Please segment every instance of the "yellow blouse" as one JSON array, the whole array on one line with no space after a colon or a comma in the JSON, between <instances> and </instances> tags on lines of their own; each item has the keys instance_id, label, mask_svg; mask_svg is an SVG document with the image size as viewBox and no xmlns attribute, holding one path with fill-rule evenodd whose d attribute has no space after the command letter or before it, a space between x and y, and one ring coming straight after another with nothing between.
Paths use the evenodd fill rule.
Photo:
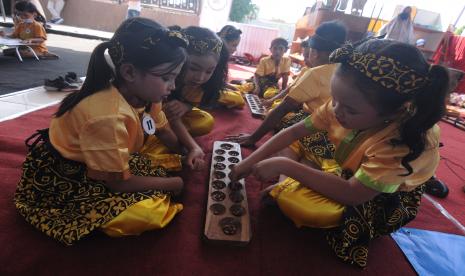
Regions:
<instances>
[{"instance_id":1,"label":"yellow blouse","mask_svg":"<svg viewBox=\"0 0 465 276\"><path fill-rule=\"evenodd\" d=\"M116 88L113 87L97 92L80 101L75 107L61 116L52 119L49 132L52 145L66 158L86 164L89 176L95 179L110 180L126 179L130 176L128 163L130 154L139 151L144 143L144 134L141 124L141 117L145 108L136 109L129 105ZM168 123L159 103L153 103L150 113L156 124L156 130L166 127Z\"/></svg>"},{"instance_id":2,"label":"yellow blouse","mask_svg":"<svg viewBox=\"0 0 465 276\"><path fill-rule=\"evenodd\" d=\"M410 191L427 181L434 174L439 162L439 127L436 125L427 132L427 142L425 150L418 158L408 163L414 171L409 175L403 176L409 172L401 165L402 158L410 152L406 145L392 145L390 140L399 138L398 126L399 122L396 121L382 128L360 131L345 129L338 122L333 111L332 100L328 102L319 108L310 116L305 119L305 126L309 131L314 132L324 130L328 132L329 138L336 148L335 159L342 168L350 170L358 180L366 186L380 192L391 193L398 191Z\"/></svg>"},{"instance_id":3,"label":"yellow blouse","mask_svg":"<svg viewBox=\"0 0 465 276\"><path fill-rule=\"evenodd\" d=\"M326 64L317 67L311 68L305 71L304 75L303 75L295 81L291 87L287 96L295 100L300 103L303 103L303 110L308 113L312 113L319 107L329 100L330 96L330 85L332 76L338 64Z\"/></svg>"},{"instance_id":4,"label":"yellow blouse","mask_svg":"<svg viewBox=\"0 0 465 276\"><path fill-rule=\"evenodd\" d=\"M14 31L11 35L11 37L16 38L23 40L27 40L35 38L41 38L47 41L47 35L45 29L42 24L36 21L31 22L33 23L20 23L16 25ZM46 47L45 41L37 45L31 45L35 52L42 53L47 52L47 47Z\"/></svg>"},{"instance_id":5,"label":"yellow blouse","mask_svg":"<svg viewBox=\"0 0 465 276\"><path fill-rule=\"evenodd\" d=\"M294 79L294 80L291 85L292 85L296 84L303 75L310 69L312 68L306 66L302 68L301 68L300 72L297 75Z\"/></svg>"},{"instance_id":6,"label":"yellow blouse","mask_svg":"<svg viewBox=\"0 0 465 276\"><path fill-rule=\"evenodd\" d=\"M277 76L277 77L281 77L282 75L286 75L290 73L291 59L288 57L283 56L280 61L278 66L276 66L274 61L271 56L269 56L261 59L256 69L255 73L259 76L265 76L273 74Z\"/></svg>"}]
</instances>

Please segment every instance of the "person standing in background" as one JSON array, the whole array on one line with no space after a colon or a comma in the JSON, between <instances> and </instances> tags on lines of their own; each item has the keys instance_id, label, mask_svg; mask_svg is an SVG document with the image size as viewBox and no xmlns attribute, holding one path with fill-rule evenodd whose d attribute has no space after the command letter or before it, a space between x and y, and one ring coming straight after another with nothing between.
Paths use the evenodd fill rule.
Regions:
<instances>
[{"instance_id":1,"label":"person standing in background","mask_svg":"<svg viewBox=\"0 0 465 276\"><path fill-rule=\"evenodd\" d=\"M56 24L60 24L64 22L64 20L61 16L61 13L63 9L65 4L64 0L48 0L47 7L52 16L50 23Z\"/></svg>"},{"instance_id":2,"label":"person standing in background","mask_svg":"<svg viewBox=\"0 0 465 276\"><path fill-rule=\"evenodd\" d=\"M141 1L139 0L128 0L128 8L127 17L125 18L139 17L141 12L142 7L141 6Z\"/></svg>"},{"instance_id":3,"label":"person standing in background","mask_svg":"<svg viewBox=\"0 0 465 276\"><path fill-rule=\"evenodd\" d=\"M415 39L413 25L413 21L411 18L412 7L408 6L403 9L401 13L399 14L393 19L388 23L381 28L377 36L381 36L385 35L384 39L389 39L413 45L415 43Z\"/></svg>"}]
</instances>

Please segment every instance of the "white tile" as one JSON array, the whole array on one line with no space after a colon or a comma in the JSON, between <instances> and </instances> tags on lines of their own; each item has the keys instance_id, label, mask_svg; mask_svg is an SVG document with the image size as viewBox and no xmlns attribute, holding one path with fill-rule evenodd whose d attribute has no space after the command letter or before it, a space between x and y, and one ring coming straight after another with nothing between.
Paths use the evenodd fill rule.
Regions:
<instances>
[{"instance_id":1,"label":"white tile","mask_svg":"<svg viewBox=\"0 0 465 276\"><path fill-rule=\"evenodd\" d=\"M38 107L33 106L29 106L22 104L6 102L0 101L0 120L4 118L12 116L19 113L23 113L29 110L36 108Z\"/></svg>"},{"instance_id":2,"label":"white tile","mask_svg":"<svg viewBox=\"0 0 465 276\"><path fill-rule=\"evenodd\" d=\"M37 88L35 89L28 90L23 93L18 93L10 96L0 97L0 101L5 102L20 104L36 107L49 104L54 102L61 101L69 93L63 92L49 92L42 88L39 89Z\"/></svg>"}]
</instances>

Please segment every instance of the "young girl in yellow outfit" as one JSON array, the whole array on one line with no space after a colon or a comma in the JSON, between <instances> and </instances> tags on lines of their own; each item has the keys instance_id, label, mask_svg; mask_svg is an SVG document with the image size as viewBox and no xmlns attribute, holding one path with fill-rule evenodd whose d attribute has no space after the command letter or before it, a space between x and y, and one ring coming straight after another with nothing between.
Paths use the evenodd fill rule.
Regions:
<instances>
[{"instance_id":1,"label":"young girl in yellow outfit","mask_svg":"<svg viewBox=\"0 0 465 276\"><path fill-rule=\"evenodd\" d=\"M308 49L304 53L308 54L305 58L308 62L310 67L283 92L287 94L282 101L274 109L269 112L261 125L251 134L244 133L228 137L228 138L245 146L253 145L269 132L275 130L284 122L289 125L302 120L330 98L330 82L337 65L329 63L329 56L333 50L337 49L345 42L346 36L346 31L345 26L336 21L330 21L322 24L316 29L315 34L304 44L308 44Z\"/></svg>"},{"instance_id":2,"label":"young girl in yellow outfit","mask_svg":"<svg viewBox=\"0 0 465 276\"><path fill-rule=\"evenodd\" d=\"M339 258L362 267L367 266L368 242L373 238L391 233L415 218L424 188L424 184L434 173L439 161L438 141L439 133L437 125L445 110L444 102L447 91L448 77L446 69L440 66L428 64L418 49L409 45L387 40L369 40L354 48L348 44L332 53L330 60L340 64L332 79L332 99L303 121L282 131L234 168L232 179L237 179L252 174L265 182L282 174L281 182L265 190L277 203L282 212L299 227L331 228L327 236L330 245ZM325 130L332 146L322 147L316 144L294 154L294 158L282 157L267 158L304 136L320 135ZM342 171L341 176L321 171L321 166L311 157L326 152L336 160Z\"/></svg>"},{"instance_id":3,"label":"young girl in yellow outfit","mask_svg":"<svg viewBox=\"0 0 465 276\"><path fill-rule=\"evenodd\" d=\"M281 91L286 89L290 73L291 59L284 55L288 48L288 42L283 38L276 38L271 42L270 49L271 55L267 57L262 58L259 63L255 72L254 79L254 88L253 93L267 99L271 98L277 95L280 91L278 83L282 78Z\"/></svg>"},{"instance_id":4,"label":"young girl in yellow outfit","mask_svg":"<svg viewBox=\"0 0 465 276\"><path fill-rule=\"evenodd\" d=\"M44 27L45 19L43 17L39 12L34 4L26 1L15 3L15 13L18 19L15 25L14 32L7 37L21 39L26 44L30 44L30 46L38 57L42 59L56 59L58 56L49 52L46 46L47 35ZM20 49L21 57L34 57L34 54L27 48ZM12 56L16 55L16 49L11 48L3 51L5 55ZM38 19L43 20L44 22L39 22L35 20ZM5 35L0 30L0 36Z\"/></svg>"},{"instance_id":5,"label":"young girl in yellow outfit","mask_svg":"<svg viewBox=\"0 0 465 276\"><path fill-rule=\"evenodd\" d=\"M223 47L223 41L214 33L208 29L204 28L191 26L182 31L189 40L189 45L187 49L188 58L182 72L177 80L177 88L174 92L170 100L164 107L166 113L170 122L181 119L188 131L194 136L200 136L208 133L213 129L214 121L213 116L200 108L206 108L210 109L219 106L230 108L242 108L245 103L240 92L225 89L228 73L228 61L229 55L226 47Z\"/></svg>"},{"instance_id":6,"label":"young girl in yellow outfit","mask_svg":"<svg viewBox=\"0 0 465 276\"><path fill-rule=\"evenodd\" d=\"M15 195L15 204L21 215L36 228L65 244L70 245L86 236L94 230L99 229L111 236L137 235L145 231L165 227L184 206L171 200L171 196L182 192L183 182L180 177L168 177L167 173L181 169L181 154L187 154L185 163L195 170L203 167L203 152L189 135L179 131L175 124L170 126L161 108L161 103L175 87L174 82L186 58L184 49L188 42L179 32L173 32L148 19L132 18L122 23L111 40L98 45L91 56L86 79L81 90L69 95L63 100L48 129L42 130L28 140L29 152L23 165L23 173ZM110 57L107 62L104 56L107 49Z\"/></svg>"}]
</instances>

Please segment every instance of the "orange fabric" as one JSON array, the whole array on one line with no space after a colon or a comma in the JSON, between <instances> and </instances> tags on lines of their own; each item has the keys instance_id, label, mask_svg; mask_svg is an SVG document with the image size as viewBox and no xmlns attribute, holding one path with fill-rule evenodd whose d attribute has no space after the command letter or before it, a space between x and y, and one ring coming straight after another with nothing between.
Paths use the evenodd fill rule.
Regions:
<instances>
[{"instance_id":1,"label":"orange fabric","mask_svg":"<svg viewBox=\"0 0 465 276\"><path fill-rule=\"evenodd\" d=\"M41 38L45 41L37 45L31 45L31 47L37 54L41 54L48 51L45 42L47 38L46 32L42 24L36 21L32 23L20 23L15 25L15 29L11 37L16 38L23 40L27 40L35 38Z\"/></svg>"},{"instance_id":2,"label":"orange fabric","mask_svg":"<svg viewBox=\"0 0 465 276\"><path fill-rule=\"evenodd\" d=\"M141 124L141 119L144 109L136 109L130 106L115 87L111 87L105 90L97 92L81 101L72 109L61 116L52 119L50 126L50 139L53 146L66 158L87 164L89 175L96 179L107 180L127 179L129 175L129 167L128 162L131 153L140 151L144 143L144 134ZM153 104L150 113L156 124L156 129L164 128L167 124L167 120L161 109L161 104Z\"/></svg>"},{"instance_id":3,"label":"orange fabric","mask_svg":"<svg viewBox=\"0 0 465 276\"><path fill-rule=\"evenodd\" d=\"M271 56L269 56L261 59L259 63L255 72L258 76L267 76L272 74L277 75L275 76L279 78L285 75L289 75L290 73L291 60L289 57L283 56L280 61L278 65L275 64L275 62Z\"/></svg>"},{"instance_id":4,"label":"orange fabric","mask_svg":"<svg viewBox=\"0 0 465 276\"><path fill-rule=\"evenodd\" d=\"M398 120L380 128L361 131L354 135L354 130L345 129L339 123L336 118L332 104L332 101L329 101L314 112L311 116L305 119L306 128L313 132L324 130L328 132L329 140L335 145L336 149L335 158L343 169L348 169L353 172L356 178L365 185L382 192L407 191L411 191L426 181L433 176L439 162L439 153L438 149L439 141L439 127L436 125L427 132L426 139L427 144L422 154L416 159L408 164L414 169L412 174L405 176L407 171L401 163L402 158L410 151L406 145L399 145L393 146L391 141L394 139L399 139ZM356 137L362 137L359 143L354 143ZM338 156L344 159L338 161ZM351 149L349 145L355 146ZM346 149L348 151L343 154Z\"/></svg>"}]
</instances>

